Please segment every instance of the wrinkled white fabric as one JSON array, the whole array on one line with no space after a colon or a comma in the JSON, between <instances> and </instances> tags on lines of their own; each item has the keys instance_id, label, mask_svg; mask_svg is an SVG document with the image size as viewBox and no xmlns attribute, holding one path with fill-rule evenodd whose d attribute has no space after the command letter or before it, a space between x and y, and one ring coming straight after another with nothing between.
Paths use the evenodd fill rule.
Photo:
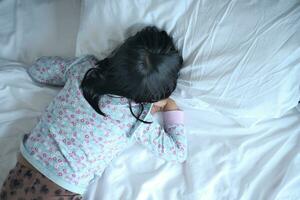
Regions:
<instances>
[{"instance_id":1,"label":"wrinkled white fabric","mask_svg":"<svg viewBox=\"0 0 300 200\"><path fill-rule=\"evenodd\" d=\"M189 0L182 1L162 0L143 1L139 0L134 1L130 0L117 1L105 0L101 1L93 0L83 0L81 21L77 40L76 53L78 55L89 53L95 54L100 58L107 56L109 52L117 46L126 38L145 25L155 25L166 30L173 36L182 53L185 63L185 67L181 73L177 90L175 95L188 99L188 104L202 109L208 106L232 118L243 126L249 127L263 120L278 117L297 105L300 94L299 86L300 68L300 4L299 0L281 1L271 1L267 0L253 1L213 0L209 1ZM128 31L128 27L133 27Z\"/></svg>"},{"instance_id":2,"label":"wrinkled white fabric","mask_svg":"<svg viewBox=\"0 0 300 200\"><path fill-rule=\"evenodd\" d=\"M179 82L179 86L174 96L186 113L187 130L189 146L189 157L184 165L175 165L156 158L145 149L137 145L132 147L113 162L100 179L92 185L86 195L86 199L92 200L129 199L143 199L234 200L289 200L300 199L300 174L299 137L300 123L299 111L289 109L295 106L299 97L299 38L300 22L299 1L233 1L225 0L202 1L194 0L176 1L168 0L103 1L84 0L82 10L82 17L76 51L77 55L85 53L94 53L102 58L122 40L146 24L154 24L164 28L174 36L177 45L181 48L185 63ZM80 1L35 1L1 0L0 5L0 57L30 63L36 58L42 55L74 56L75 51L75 42L79 20ZM21 64L0 60L0 185L10 169L14 166L22 135L30 131L37 121L39 115L57 93L59 89L38 86L30 80ZM218 112L225 114L245 126L256 125L250 128L244 128ZM124 32L130 25L135 25L131 30ZM275 117L279 119L269 119Z\"/></svg>"},{"instance_id":3,"label":"wrinkled white fabric","mask_svg":"<svg viewBox=\"0 0 300 200\"><path fill-rule=\"evenodd\" d=\"M26 63L31 63L40 56L48 55L75 56L75 48L80 16L81 0L75 0L44 1L28 0L24 1L14 0L2 0L0 3L0 58L22 61Z\"/></svg>"},{"instance_id":4,"label":"wrinkled white fabric","mask_svg":"<svg viewBox=\"0 0 300 200\"><path fill-rule=\"evenodd\" d=\"M300 114L297 109L293 109L280 118L264 121L251 128L243 128L229 118L211 110L198 110L186 105L182 99L176 99L180 107L185 110L188 139L188 159L184 165L167 163L157 158L144 148L138 145L134 145L112 162L100 179L90 186L85 199L92 200L101 200L122 199L126 200L139 199L147 199L160 200L165 199L180 200L184 199L193 200L287 200L300 199L300 157L299 153L300 145ZM35 124L39 115L57 93L57 88L42 87L32 82L21 64L0 60L0 110L0 184L2 183L9 170L15 163L20 141L22 135L30 131Z\"/></svg>"}]
</instances>

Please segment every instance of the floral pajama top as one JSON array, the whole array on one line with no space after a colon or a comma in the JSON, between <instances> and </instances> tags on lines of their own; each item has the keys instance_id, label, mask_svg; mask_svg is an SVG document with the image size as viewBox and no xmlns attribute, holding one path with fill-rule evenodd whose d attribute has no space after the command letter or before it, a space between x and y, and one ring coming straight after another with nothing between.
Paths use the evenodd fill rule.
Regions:
<instances>
[{"instance_id":1,"label":"floral pajama top","mask_svg":"<svg viewBox=\"0 0 300 200\"><path fill-rule=\"evenodd\" d=\"M111 160L127 148L132 144L137 142L143 145L156 155L166 160L183 162L187 157L186 137L184 133L183 116L183 111L169 111L163 113L164 127L154 120L150 112L152 104L143 105L145 109L140 118L154 123L148 124L137 121L132 115L129 109L129 100L120 96L106 95L102 96L99 102L99 108L108 116L104 117L96 112L85 99L79 86L87 70L95 66L97 60L94 56L88 55L79 58L69 59L64 59L60 57L42 57L36 61L36 63L27 70L32 79L40 83L54 85L63 87L41 116L37 124L29 134L25 136L21 144L21 153L28 162L29 162L43 174L58 185L74 193L83 194L89 184L96 176L100 176ZM133 112L138 113L139 109L138 104L132 103Z\"/></svg>"}]
</instances>

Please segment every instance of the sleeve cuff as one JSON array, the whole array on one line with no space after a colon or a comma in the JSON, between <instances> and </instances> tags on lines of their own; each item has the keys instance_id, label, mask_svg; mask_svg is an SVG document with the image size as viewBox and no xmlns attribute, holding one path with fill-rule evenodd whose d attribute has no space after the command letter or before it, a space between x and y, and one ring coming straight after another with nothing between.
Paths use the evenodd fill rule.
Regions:
<instances>
[{"instance_id":1,"label":"sleeve cuff","mask_svg":"<svg viewBox=\"0 0 300 200\"><path fill-rule=\"evenodd\" d=\"M184 122L184 112L180 110L175 110L173 111L169 111L163 112L163 116L164 124L183 124Z\"/></svg>"}]
</instances>

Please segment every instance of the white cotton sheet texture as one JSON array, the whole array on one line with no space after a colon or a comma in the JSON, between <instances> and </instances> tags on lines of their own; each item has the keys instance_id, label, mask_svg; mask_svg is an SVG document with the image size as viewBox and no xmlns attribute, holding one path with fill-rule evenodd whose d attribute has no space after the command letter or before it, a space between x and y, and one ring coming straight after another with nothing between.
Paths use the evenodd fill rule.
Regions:
<instances>
[{"instance_id":1,"label":"white cotton sheet texture","mask_svg":"<svg viewBox=\"0 0 300 200\"><path fill-rule=\"evenodd\" d=\"M19 61L27 63L31 63L40 56L48 55L75 56L75 48L79 22L81 1L79 0L42 1L30 0L23 1L15 0L2 0L0 3L0 58L2 58Z\"/></svg>"},{"instance_id":2,"label":"white cotton sheet texture","mask_svg":"<svg viewBox=\"0 0 300 200\"><path fill-rule=\"evenodd\" d=\"M26 133L29 133L36 123L41 113L57 92L57 89L54 88L40 87L32 82L31 78L27 74L26 69L26 65L15 62L7 61L0 58L0 133L0 147L1 151L0 160L0 185L8 173L8 170L14 166L16 161L16 153L19 149L22 136Z\"/></svg>"},{"instance_id":3,"label":"white cotton sheet texture","mask_svg":"<svg viewBox=\"0 0 300 200\"><path fill-rule=\"evenodd\" d=\"M192 107L202 109L210 107L233 119L243 126L250 127L263 120L280 117L286 112L297 105L300 94L299 86L300 68L300 4L299 0L279 1L272 1L266 0L252 1L213 0L207 1L191 0L179 1L167 0L137 1L127 0L117 1L105 0L101 1L93 0L83 0L82 4L81 19L76 48L76 55L89 54L96 54L100 59L104 57L130 35L134 33L140 28L147 25L154 25L164 29L173 36L177 45L181 49L185 63L179 79L178 87L174 95L184 98Z\"/></svg>"},{"instance_id":4,"label":"white cotton sheet texture","mask_svg":"<svg viewBox=\"0 0 300 200\"><path fill-rule=\"evenodd\" d=\"M275 119L263 121L250 128L241 127L231 119L212 110L205 109L201 110L193 108L185 104L181 99L176 99L186 114L186 127L188 139L188 160L183 164L168 163L154 156L146 149L138 145L131 146L110 164L101 178L95 181L85 195L85 199L92 200L104 200L119 199L130 200L134 199L141 200L147 199L156 200L168 199L177 200L294 200L300 199L300 157L299 153L300 145L300 112L296 109L292 109L279 119ZM22 135L29 132L37 122L38 118L48 104L60 89L35 84L27 74L23 64L0 60L0 118L0 184L2 183L10 168L14 166L19 145Z\"/></svg>"}]
</instances>

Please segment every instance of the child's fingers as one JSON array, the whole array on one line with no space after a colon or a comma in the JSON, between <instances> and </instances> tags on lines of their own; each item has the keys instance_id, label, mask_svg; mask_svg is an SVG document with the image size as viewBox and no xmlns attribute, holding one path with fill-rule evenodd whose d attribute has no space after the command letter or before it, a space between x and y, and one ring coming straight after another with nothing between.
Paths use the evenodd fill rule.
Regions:
<instances>
[{"instance_id":1,"label":"child's fingers","mask_svg":"<svg viewBox=\"0 0 300 200\"><path fill-rule=\"evenodd\" d=\"M166 111L178 110L178 108L176 103L173 99L169 98L167 103L164 107L163 110Z\"/></svg>"},{"instance_id":2,"label":"child's fingers","mask_svg":"<svg viewBox=\"0 0 300 200\"><path fill-rule=\"evenodd\" d=\"M158 106L153 105L151 112L151 114L153 114L157 112L161 111L162 108Z\"/></svg>"},{"instance_id":3,"label":"child's fingers","mask_svg":"<svg viewBox=\"0 0 300 200\"><path fill-rule=\"evenodd\" d=\"M154 103L154 106L163 107L166 105L167 101L167 99L163 99L165 100L161 100L159 101Z\"/></svg>"}]
</instances>

